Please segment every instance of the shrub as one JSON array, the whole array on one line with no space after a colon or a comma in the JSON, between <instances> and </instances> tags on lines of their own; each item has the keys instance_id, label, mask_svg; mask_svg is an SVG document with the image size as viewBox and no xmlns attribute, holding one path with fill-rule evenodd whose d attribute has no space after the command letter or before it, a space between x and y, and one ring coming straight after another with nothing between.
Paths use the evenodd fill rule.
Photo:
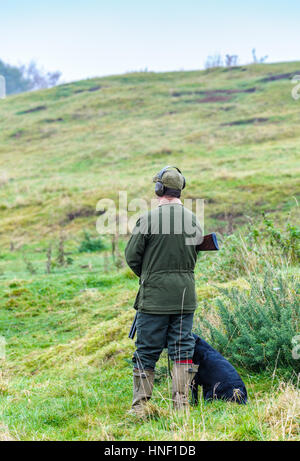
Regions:
<instances>
[{"instance_id":1,"label":"shrub","mask_svg":"<svg viewBox=\"0 0 300 461\"><path fill-rule=\"evenodd\" d=\"M26 256L27 255L23 254L23 258L27 271L31 273L33 275L37 273L36 269L32 263Z\"/></svg>"},{"instance_id":2,"label":"shrub","mask_svg":"<svg viewBox=\"0 0 300 461\"><path fill-rule=\"evenodd\" d=\"M292 355L293 344L292 340L296 336L299 322L300 307L297 292L299 288L299 284L294 277L289 282L281 277L273 278L267 275L262 283L256 278L252 281L250 294L234 290L221 290L225 298L217 300L220 318L220 326L217 327L205 322L210 332L212 342L216 348L222 352L235 363L253 371L258 371L278 367L293 369L298 372L300 371L300 360L295 360Z\"/></svg>"},{"instance_id":3,"label":"shrub","mask_svg":"<svg viewBox=\"0 0 300 461\"><path fill-rule=\"evenodd\" d=\"M290 262L294 265L300 261L300 228L288 222L283 230L278 229L272 220L264 216L262 230L259 232L256 228L252 228L248 235L248 240L253 240L256 245L260 238L260 240L264 239L266 247L270 251L276 248L278 252Z\"/></svg>"},{"instance_id":4,"label":"shrub","mask_svg":"<svg viewBox=\"0 0 300 461\"><path fill-rule=\"evenodd\" d=\"M81 252L93 252L100 251L105 249L105 245L104 244L100 238L92 238L86 230L84 234L83 238L78 249L80 253Z\"/></svg>"},{"instance_id":5,"label":"shrub","mask_svg":"<svg viewBox=\"0 0 300 461\"><path fill-rule=\"evenodd\" d=\"M253 273L260 274L271 270L275 267L281 268L297 264L300 260L300 228L288 222L283 230L276 227L272 220L264 216L262 220L257 226L252 225L242 234L232 234L226 237L221 244L220 251L215 255L202 255L203 265L207 264L207 274L222 281L235 278L242 276L252 276Z\"/></svg>"}]
</instances>

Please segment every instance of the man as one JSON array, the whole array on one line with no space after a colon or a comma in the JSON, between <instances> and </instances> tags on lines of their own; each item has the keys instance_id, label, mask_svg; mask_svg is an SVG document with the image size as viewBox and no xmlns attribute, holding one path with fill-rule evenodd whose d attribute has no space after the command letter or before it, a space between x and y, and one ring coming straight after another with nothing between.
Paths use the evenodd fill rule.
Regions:
<instances>
[{"instance_id":1,"label":"man","mask_svg":"<svg viewBox=\"0 0 300 461\"><path fill-rule=\"evenodd\" d=\"M168 354L174 362L172 377L172 401L175 409L186 409L188 405L188 396L189 386L196 371L192 363L195 341L192 334L193 316L197 305L195 292L194 269L197 257L196 246L201 240L201 229L194 214L183 206L180 200L181 192L185 185L185 179L178 168L169 166L162 169L154 178L156 194L159 198L158 207L143 215L137 222L134 230L125 250L125 255L128 265L140 279L140 287L134 306L137 311L137 334L136 349L133 359L134 368L133 373L134 382L132 412L143 416L145 403L152 396L155 366L164 347L168 347Z\"/></svg>"}]
</instances>

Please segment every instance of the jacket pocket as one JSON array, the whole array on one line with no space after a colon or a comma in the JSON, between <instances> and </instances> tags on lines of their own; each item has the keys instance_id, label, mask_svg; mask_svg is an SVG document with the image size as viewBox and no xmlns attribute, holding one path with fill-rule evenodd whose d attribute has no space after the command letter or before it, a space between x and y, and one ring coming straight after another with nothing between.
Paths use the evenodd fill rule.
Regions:
<instances>
[{"instance_id":1,"label":"jacket pocket","mask_svg":"<svg viewBox=\"0 0 300 461\"><path fill-rule=\"evenodd\" d=\"M169 308L181 310L186 308L191 309L195 308L197 303L196 299L194 275L192 271L161 271L152 273L147 280L147 286L144 285L143 290L143 306L147 307L153 306Z\"/></svg>"},{"instance_id":2,"label":"jacket pocket","mask_svg":"<svg viewBox=\"0 0 300 461\"><path fill-rule=\"evenodd\" d=\"M134 305L134 309L138 310L139 308L143 307L144 292L144 288L145 280L143 279L142 278L138 292L135 299Z\"/></svg>"}]
</instances>

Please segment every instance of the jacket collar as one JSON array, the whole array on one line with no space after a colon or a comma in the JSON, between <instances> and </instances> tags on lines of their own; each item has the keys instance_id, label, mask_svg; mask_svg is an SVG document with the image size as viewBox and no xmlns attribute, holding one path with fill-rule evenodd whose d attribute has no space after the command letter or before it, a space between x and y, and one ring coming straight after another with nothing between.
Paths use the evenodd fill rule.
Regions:
<instances>
[{"instance_id":1,"label":"jacket collar","mask_svg":"<svg viewBox=\"0 0 300 461\"><path fill-rule=\"evenodd\" d=\"M179 198L167 196L164 196L158 199L158 206L166 205L171 204L182 204L181 200Z\"/></svg>"}]
</instances>

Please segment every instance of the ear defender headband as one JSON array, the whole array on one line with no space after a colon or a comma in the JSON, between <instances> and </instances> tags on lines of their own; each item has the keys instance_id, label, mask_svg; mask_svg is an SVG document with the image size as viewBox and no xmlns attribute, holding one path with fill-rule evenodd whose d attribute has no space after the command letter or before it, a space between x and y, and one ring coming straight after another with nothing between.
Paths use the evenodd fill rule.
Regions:
<instances>
[{"instance_id":1,"label":"ear defender headband","mask_svg":"<svg viewBox=\"0 0 300 461\"><path fill-rule=\"evenodd\" d=\"M182 175L183 179L183 185L182 189L184 189L186 184L185 178L182 174L180 169L174 166L166 166L158 173L157 177L158 179L155 185L155 193L160 197L164 195L166 190L166 188L162 182L162 178L164 174L168 169L173 168L175 169Z\"/></svg>"}]
</instances>

